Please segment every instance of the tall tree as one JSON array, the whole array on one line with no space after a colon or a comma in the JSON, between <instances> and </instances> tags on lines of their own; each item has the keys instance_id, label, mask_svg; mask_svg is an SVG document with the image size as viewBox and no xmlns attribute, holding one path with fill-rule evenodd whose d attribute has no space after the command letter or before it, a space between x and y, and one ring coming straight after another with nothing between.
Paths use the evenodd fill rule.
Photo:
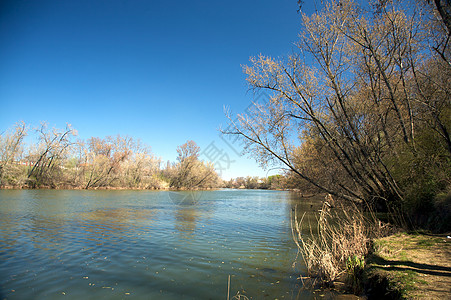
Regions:
<instances>
[{"instance_id":1,"label":"tall tree","mask_svg":"<svg viewBox=\"0 0 451 300\"><path fill-rule=\"evenodd\" d=\"M33 165L28 175L29 184L34 187L44 186L57 187L63 179L62 172L63 163L69 154L70 148L73 144L72 137L78 133L68 123L63 131L57 128L49 129L46 123L42 123L40 127L36 130L39 135L39 143L37 149L35 149L34 153L31 153L29 158Z\"/></svg>"},{"instance_id":2,"label":"tall tree","mask_svg":"<svg viewBox=\"0 0 451 300\"><path fill-rule=\"evenodd\" d=\"M22 146L23 140L27 134L27 127L24 122L20 122L15 125L14 129L4 133L0 134L0 186L7 184L11 184L15 185L20 176L20 167L17 166L22 155Z\"/></svg>"},{"instance_id":3,"label":"tall tree","mask_svg":"<svg viewBox=\"0 0 451 300\"><path fill-rule=\"evenodd\" d=\"M309 16L302 14L303 26L297 46L299 51L283 60L262 56L251 59L251 65L243 67L252 90L267 92L270 99L265 103L256 103L249 113L238 115L236 119L228 113L232 129L222 133L238 135L246 142L247 150L264 165L271 163L281 164L308 183L326 192L349 199L368 199L378 202L402 202L406 191L397 173L397 162L407 152L412 154L413 159L418 159L420 151L418 133L423 136L433 131L439 133L434 136L439 145L438 151L449 158L451 153L449 149L450 73L451 69L431 47L431 25L428 20L430 13L425 7L400 1L380 1L377 7L360 6L349 0L326 2L322 10Z\"/></svg>"},{"instance_id":4,"label":"tall tree","mask_svg":"<svg viewBox=\"0 0 451 300\"><path fill-rule=\"evenodd\" d=\"M199 160L200 149L194 141L190 140L184 144L177 147L177 154L178 152L177 162L175 166L173 175L171 179L170 186L177 188L200 188L216 186L217 184L218 176L212 164L206 164Z\"/></svg>"}]
</instances>

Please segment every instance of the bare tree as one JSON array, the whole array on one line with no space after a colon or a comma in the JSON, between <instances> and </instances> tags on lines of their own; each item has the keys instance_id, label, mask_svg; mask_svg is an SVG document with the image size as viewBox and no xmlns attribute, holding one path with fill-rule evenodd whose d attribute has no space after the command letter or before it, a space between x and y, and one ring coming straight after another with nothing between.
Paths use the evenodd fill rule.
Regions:
<instances>
[{"instance_id":1,"label":"bare tree","mask_svg":"<svg viewBox=\"0 0 451 300\"><path fill-rule=\"evenodd\" d=\"M421 6L410 5L400 1L384 1L377 9L369 11L350 0L326 2L322 10L310 16L303 14L303 27L298 44L298 52L284 59L275 59L261 55L251 60L251 66L243 67L252 90L269 92L270 98L267 103L255 103L250 113L238 115L236 119L228 112L231 130L222 130L224 134L240 135L246 143L246 149L264 165L272 163L281 164L315 187L334 195L349 199L368 199L377 201L402 202L405 190L400 186L396 171L396 160L407 152L418 158L417 134L436 129L445 145L445 149L449 149L449 91L450 67L436 61L440 56L429 47L431 38L427 34L431 28L424 16L428 11Z\"/></svg>"},{"instance_id":2,"label":"bare tree","mask_svg":"<svg viewBox=\"0 0 451 300\"><path fill-rule=\"evenodd\" d=\"M105 139L97 138L93 137L88 140L88 146L89 152L86 153L86 162L85 166L88 176L85 188L87 189L93 187L104 187L111 186L113 182L118 180L120 176L121 164L128 159L131 154L130 143L132 138L117 136L115 137L108 137Z\"/></svg>"},{"instance_id":3,"label":"bare tree","mask_svg":"<svg viewBox=\"0 0 451 300\"><path fill-rule=\"evenodd\" d=\"M17 184L18 179L21 167L17 165L20 164L20 160L22 153L22 146L23 140L27 134L27 125L23 122L18 122L15 126L12 132L5 132L0 135L0 185L11 184Z\"/></svg>"},{"instance_id":4,"label":"bare tree","mask_svg":"<svg viewBox=\"0 0 451 300\"><path fill-rule=\"evenodd\" d=\"M68 154L73 143L71 138L78 133L71 126L69 123L64 130L54 128L50 131L46 123L42 123L40 127L37 131L39 135L39 145L35 152L31 154L29 158L32 162L33 166L29 172L28 175L29 184L33 187L45 186L56 187L62 182L62 173L63 163Z\"/></svg>"},{"instance_id":5,"label":"bare tree","mask_svg":"<svg viewBox=\"0 0 451 300\"><path fill-rule=\"evenodd\" d=\"M177 151L178 155L177 160L177 164L175 164L170 184L173 188L196 188L211 187L217 185L218 176L216 173L212 164L206 164L199 160L200 149L194 141L190 140L184 144L177 147Z\"/></svg>"}]
</instances>

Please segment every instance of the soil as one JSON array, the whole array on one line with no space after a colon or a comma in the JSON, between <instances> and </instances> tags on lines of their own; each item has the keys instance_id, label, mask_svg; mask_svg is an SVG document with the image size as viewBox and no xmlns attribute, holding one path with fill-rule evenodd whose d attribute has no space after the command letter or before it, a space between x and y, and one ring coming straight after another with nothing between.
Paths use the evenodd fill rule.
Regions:
<instances>
[{"instance_id":1,"label":"soil","mask_svg":"<svg viewBox=\"0 0 451 300\"><path fill-rule=\"evenodd\" d=\"M419 234L407 234L403 233L387 237L374 241L374 247L375 251L368 261L368 266L372 275L376 278L386 277L392 298L417 299L451 299L451 239L450 234L435 235Z\"/></svg>"}]
</instances>

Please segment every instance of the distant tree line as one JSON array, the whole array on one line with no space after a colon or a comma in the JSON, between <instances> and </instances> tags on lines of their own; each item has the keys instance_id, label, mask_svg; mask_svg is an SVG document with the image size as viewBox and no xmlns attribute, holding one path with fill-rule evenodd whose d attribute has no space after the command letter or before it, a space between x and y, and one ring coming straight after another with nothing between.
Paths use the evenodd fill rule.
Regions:
<instances>
[{"instance_id":1,"label":"distant tree line","mask_svg":"<svg viewBox=\"0 0 451 300\"><path fill-rule=\"evenodd\" d=\"M243 67L250 87L258 93L265 92L269 97L268 101L255 104L252 110L235 117L229 113L230 125L224 133L240 136L246 143L247 150L265 166L269 164L282 165L290 176L290 181L303 188L325 192L355 202L368 202L380 210L397 211L409 218L411 224L451 223L451 85L451 6L449 1L376 1L360 4L351 0L330 0L321 3L322 8L311 15L302 13L302 27L297 44L297 51L285 58L277 59L261 55L251 60L251 65Z\"/></svg>"},{"instance_id":2,"label":"distant tree line","mask_svg":"<svg viewBox=\"0 0 451 300\"><path fill-rule=\"evenodd\" d=\"M178 189L213 188L221 186L221 180L215 171L213 165L199 159L200 148L193 141L189 141L177 148L178 157L176 162L167 162L163 167L161 160L153 154L149 146L142 144L140 140L134 139L128 136L109 136L104 138L94 137L84 140L76 139L77 133L69 124L65 129L49 128L45 122L32 131L25 123L21 122L0 135L0 187L37 188L82 188L86 189L107 188L128 188L151 189L173 188ZM31 131L36 142L25 146L24 139Z\"/></svg>"},{"instance_id":3,"label":"distant tree line","mask_svg":"<svg viewBox=\"0 0 451 300\"><path fill-rule=\"evenodd\" d=\"M267 189L278 190L285 189L290 187L288 184L286 176L282 175L271 175L273 176L265 177L252 176L232 178L229 180L224 182L223 184L225 188L244 189Z\"/></svg>"}]
</instances>

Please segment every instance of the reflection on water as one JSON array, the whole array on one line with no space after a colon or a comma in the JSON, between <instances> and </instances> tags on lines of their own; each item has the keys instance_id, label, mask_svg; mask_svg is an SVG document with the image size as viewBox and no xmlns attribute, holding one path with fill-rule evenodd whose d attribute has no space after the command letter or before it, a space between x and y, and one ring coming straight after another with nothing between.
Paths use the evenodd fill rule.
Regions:
<instances>
[{"instance_id":1,"label":"reflection on water","mask_svg":"<svg viewBox=\"0 0 451 300\"><path fill-rule=\"evenodd\" d=\"M303 266L293 269L292 264L297 252L291 239L290 222L290 212L300 201L296 194L273 191L242 191L230 190L195 192L105 191L74 191L25 190L21 191L0 191L0 299L50 299L63 297L73 299L123 299L128 297L138 299L214 299L226 297L228 276L231 275L231 294L239 291L255 298L281 299L314 298L311 293L299 289L298 273L303 271ZM296 207L301 210L314 210L319 204L312 200Z\"/></svg>"},{"instance_id":2,"label":"reflection on water","mask_svg":"<svg viewBox=\"0 0 451 300\"><path fill-rule=\"evenodd\" d=\"M195 208L191 207L192 208L182 208L176 209L175 214L175 229L182 233L188 237L193 235L196 228L196 222L200 214Z\"/></svg>"}]
</instances>

